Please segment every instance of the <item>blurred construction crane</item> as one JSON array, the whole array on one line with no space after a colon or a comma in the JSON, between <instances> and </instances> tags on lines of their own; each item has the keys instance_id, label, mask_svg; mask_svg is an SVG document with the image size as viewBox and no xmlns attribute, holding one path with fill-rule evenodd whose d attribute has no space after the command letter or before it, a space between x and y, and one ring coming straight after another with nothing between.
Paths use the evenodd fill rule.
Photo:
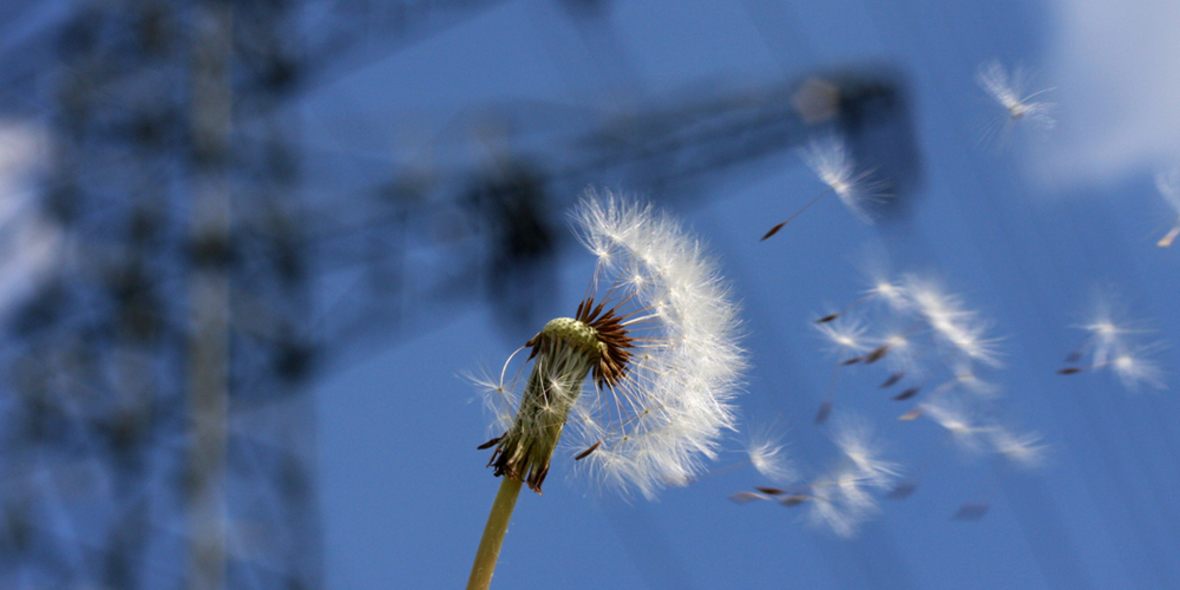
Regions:
<instances>
[{"instance_id":1,"label":"blurred construction crane","mask_svg":"<svg viewBox=\"0 0 1180 590\"><path fill-rule=\"evenodd\" d=\"M568 239L560 217L586 185L621 187L685 205L708 198L718 184L765 173L770 159L825 133L843 135L858 162L873 169L894 196L878 213L885 220L902 215L921 172L903 78L885 68L857 68L771 86L661 97L625 113L585 113L556 123L528 105L482 107L472 118L490 157L478 162L442 161L433 170L402 166L360 193L306 196L298 120L279 112L318 84L471 17L497 2L470 1L398 3L203 0L182 6L159 0L68 7L36 3L4 9L9 32L0 51L23 56L1 67L0 118L39 121L45 137L37 194L3 230L20 238L21 279L31 286L3 303L5 327L0 372L7 393L0 419L0 587L221 588L310 588L322 585L312 457L310 379L374 335L388 341L451 309L491 301L510 332L535 329ZM598 19L609 3L565 1L571 19Z\"/></svg>"}]
</instances>

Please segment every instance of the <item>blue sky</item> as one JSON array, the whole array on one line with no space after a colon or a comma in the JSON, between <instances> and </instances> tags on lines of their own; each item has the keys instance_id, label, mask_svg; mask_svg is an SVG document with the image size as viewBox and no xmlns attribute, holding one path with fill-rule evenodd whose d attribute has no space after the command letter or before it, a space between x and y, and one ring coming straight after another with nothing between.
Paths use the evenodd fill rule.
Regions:
<instances>
[{"instance_id":1,"label":"blue sky","mask_svg":"<svg viewBox=\"0 0 1180 590\"><path fill-rule=\"evenodd\" d=\"M569 450L559 450L544 496L521 495L493 587L542 588L1159 588L1180 586L1180 516L1174 490L1180 487L1179 404L1175 396L1180 315L1175 308L1180 251L1154 246L1176 217L1156 194L1152 175L1177 157L1169 91L1180 72L1168 59L1175 14L1147 6L1114 14L1102 3L713 2L615 2L599 24L575 25L558 2L508 2L322 86L294 109L309 146L353 163L363 174L331 173L325 162L311 179L310 191L374 182L392 167L426 164L442 172L488 156L478 148L480 109L489 104L531 104L543 112L618 113L680 93L768 85L839 67L887 64L907 78L923 174L910 217L898 223L864 225L832 199L822 201L766 243L756 238L824 188L795 154L787 151L702 189L703 195L678 209L673 195L647 195L686 221L723 261L722 270L742 301L752 368L740 403L746 426L781 429L795 468L815 475L836 453L825 428L811 424L833 368L810 321L859 297L867 253L888 258L893 270L933 277L990 322L1005 364L986 375L1003 389L992 410L1006 422L1041 434L1048 451L1042 467L1022 472L995 458L962 454L931 421L897 422L900 406L875 390L880 375L863 373L840 382L836 412L853 411L876 423L887 454L920 483L908 499L880 501L881 512L850 541L805 524L802 511L769 503L733 504L728 495L768 483L749 467L664 491L657 502L620 498L573 469ZM328 588L456 587L465 581L498 482L474 447L488 438L487 418L465 373L498 366L522 341L495 320L492 307L477 304L427 318L325 377L314 392L319 479ZM1095 291L1105 292L1153 330L1147 340L1164 345L1150 356L1171 374L1166 389L1129 391L1106 371L1059 376L1062 360L1085 336L1076 326L1093 320ZM975 83L976 70L990 59L1027 66L1056 108L1058 128L1042 134L1016 128L1003 146L979 138L1003 113ZM558 264L560 290L541 315L570 315L594 266L590 256L570 247ZM950 519L962 503L980 501L992 506L977 522ZM426 242L414 256L426 262L445 255ZM743 460L736 452L721 456L717 468ZM740 451L747 434L738 432L727 446Z\"/></svg>"}]
</instances>

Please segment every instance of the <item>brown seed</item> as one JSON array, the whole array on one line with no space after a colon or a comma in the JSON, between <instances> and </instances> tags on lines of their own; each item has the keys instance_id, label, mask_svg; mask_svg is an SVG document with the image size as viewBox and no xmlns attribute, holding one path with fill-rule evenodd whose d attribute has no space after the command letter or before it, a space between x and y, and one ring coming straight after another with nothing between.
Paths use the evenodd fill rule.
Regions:
<instances>
[{"instance_id":1,"label":"brown seed","mask_svg":"<svg viewBox=\"0 0 1180 590\"><path fill-rule=\"evenodd\" d=\"M1068 375L1078 373L1084 370L1086 367L1067 367L1056 372L1062 375Z\"/></svg>"},{"instance_id":2,"label":"brown seed","mask_svg":"<svg viewBox=\"0 0 1180 590\"><path fill-rule=\"evenodd\" d=\"M503 439L503 435L492 439L478 446L477 449L482 450L489 448L499 443Z\"/></svg>"},{"instance_id":3,"label":"brown seed","mask_svg":"<svg viewBox=\"0 0 1180 590\"><path fill-rule=\"evenodd\" d=\"M825 401L820 406L814 421L815 424L823 424L829 416L832 408L832 402Z\"/></svg>"},{"instance_id":4,"label":"brown seed","mask_svg":"<svg viewBox=\"0 0 1180 590\"><path fill-rule=\"evenodd\" d=\"M833 321L839 317L840 313L834 313L836 314L831 314L820 318L814 321L816 323L827 323Z\"/></svg>"},{"instance_id":5,"label":"brown seed","mask_svg":"<svg viewBox=\"0 0 1180 590\"><path fill-rule=\"evenodd\" d=\"M755 500L768 500L769 498L763 495L752 492L744 491L731 495L729 499L736 503L743 504Z\"/></svg>"},{"instance_id":6,"label":"brown seed","mask_svg":"<svg viewBox=\"0 0 1180 590\"><path fill-rule=\"evenodd\" d=\"M894 500L898 500L905 499L915 491L918 483L912 482L901 482L896 485L890 490L886 496L887 499Z\"/></svg>"},{"instance_id":7,"label":"brown seed","mask_svg":"<svg viewBox=\"0 0 1180 590\"><path fill-rule=\"evenodd\" d=\"M898 417L898 421L911 421L919 417L923 414L923 410L919 407L915 407L915 408L904 414Z\"/></svg>"},{"instance_id":8,"label":"brown seed","mask_svg":"<svg viewBox=\"0 0 1180 590\"><path fill-rule=\"evenodd\" d=\"M865 364L872 364L886 355L890 347L887 345L882 345L869 353L864 360Z\"/></svg>"},{"instance_id":9,"label":"brown seed","mask_svg":"<svg viewBox=\"0 0 1180 590\"><path fill-rule=\"evenodd\" d=\"M757 487L756 485L755 489L765 494L774 495L780 495L786 492L781 489L769 487Z\"/></svg>"},{"instance_id":10,"label":"brown seed","mask_svg":"<svg viewBox=\"0 0 1180 590\"><path fill-rule=\"evenodd\" d=\"M760 241L763 241L769 238L779 231L787 222L784 221L770 229L761 239Z\"/></svg>"},{"instance_id":11,"label":"brown seed","mask_svg":"<svg viewBox=\"0 0 1180 590\"><path fill-rule=\"evenodd\" d=\"M780 503L786 507L793 507L798 505L811 498L810 496L803 494L794 494L783 499Z\"/></svg>"},{"instance_id":12,"label":"brown seed","mask_svg":"<svg viewBox=\"0 0 1180 590\"><path fill-rule=\"evenodd\" d=\"M860 357L853 357L840 362L841 366L848 366L859 362L863 359Z\"/></svg>"},{"instance_id":13,"label":"brown seed","mask_svg":"<svg viewBox=\"0 0 1180 590\"><path fill-rule=\"evenodd\" d=\"M990 505L986 503L975 503L969 502L963 504L956 513L952 516L952 520L973 521L977 521L983 517L989 509Z\"/></svg>"},{"instance_id":14,"label":"brown seed","mask_svg":"<svg viewBox=\"0 0 1180 590\"><path fill-rule=\"evenodd\" d=\"M895 401L900 401L908 399L914 396L919 392L920 388L916 387L912 387L903 391L897 395L890 398Z\"/></svg>"},{"instance_id":15,"label":"brown seed","mask_svg":"<svg viewBox=\"0 0 1180 590\"><path fill-rule=\"evenodd\" d=\"M892 386L898 382L904 377L904 373L899 372L893 374L885 381L878 387L883 388L887 388Z\"/></svg>"},{"instance_id":16,"label":"brown seed","mask_svg":"<svg viewBox=\"0 0 1180 590\"><path fill-rule=\"evenodd\" d=\"M602 441L598 441L590 447L584 451L575 456L574 459L575 461L580 460L586 457L596 450L600 445Z\"/></svg>"}]
</instances>

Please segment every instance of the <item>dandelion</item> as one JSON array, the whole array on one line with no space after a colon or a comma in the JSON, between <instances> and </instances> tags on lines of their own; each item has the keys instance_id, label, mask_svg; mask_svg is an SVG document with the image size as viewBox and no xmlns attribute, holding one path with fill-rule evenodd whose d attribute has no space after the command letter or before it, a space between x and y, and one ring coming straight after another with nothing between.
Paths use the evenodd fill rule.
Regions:
<instances>
[{"instance_id":1,"label":"dandelion","mask_svg":"<svg viewBox=\"0 0 1180 590\"><path fill-rule=\"evenodd\" d=\"M857 170L856 163L847 152L843 140L833 136L813 140L800 154L804 161L828 188L787 219L770 229L761 239L765 240L772 236L793 219L805 211L828 194L835 193L842 203L860 219L866 223L872 224L873 220L864 208L866 203L880 199L880 183L871 181L873 170Z\"/></svg>"},{"instance_id":2,"label":"dandelion","mask_svg":"<svg viewBox=\"0 0 1180 590\"><path fill-rule=\"evenodd\" d=\"M1157 173L1155 179L1157 188L1167 204L1175 213L1178 217L1175 224L1167 234L1157 242L1157 247L1169 247L1180 233L1180 168L1173 169Z\"/></svg>"},{"instance_id":3,"label":"dandelion","mask_svg":"<svg viewBox=\"0 0 1180 590\"><path fill-rule=\"evenodd\" d=\"M1010 73L999 61L994 60L986 63L980 67L977 77L978 82L988 95L1002 106L1006 112L1010 124L1022 120L1027 120L1044 129L1050 129L1056 124L1050 113L1054 105L1050 103L1031 100L1052 89L1047 89L1027 94L1025 71L1018 67Z\"/></svg>"},{"instance_id":4,"label":"dandelion","mask_svg":"<svg viewBox=\"0 0 1180 590\"><path fill-rule=\"evenodd\" d=\"M526 344L532 367L509 428L480 448L496 447L489 463L503 479L473 567L469 588L487 588L516 498L523 482L539 494L552 456L567 425L581 450L575 457L606 482L653 497L656 489L669 482L687 482L699 471L702 458L715 458L721 431L734 428L736 418L730 403L746 361L737 341L737 310L701 245L673 221L650 207L608 195L602 199L590 191L573 215L581 240L599 261L584 297L572 317L554 319ZM512 380L505 386L506 369L492 391L500 401L515 398L501 392L514 389ZM586 380L592 381L593 395L581 395ZM764 458L774 455L764 448Z\"/></svg>"}]
</instances>

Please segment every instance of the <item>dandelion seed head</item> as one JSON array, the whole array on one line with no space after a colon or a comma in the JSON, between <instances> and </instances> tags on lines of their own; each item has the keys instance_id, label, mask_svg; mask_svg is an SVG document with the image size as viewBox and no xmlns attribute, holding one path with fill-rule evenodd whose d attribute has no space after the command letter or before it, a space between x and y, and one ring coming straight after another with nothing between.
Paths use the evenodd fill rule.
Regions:
<instances>
[{"instance_id":1,"label":"dandelion seed head","mask_svg":"<svg viewBox=\"0 0 1180 590\"><path fill-rule=\"evenodd\" d=\"M540 452L514 450L521 446L542 446L527 435L544 431L554 445L566 425L570 431L564 440L578 450L579 464L603 482L651 498L661 486L691 481L705 458L715 458L721 431L734 428L735 416L732 404L745 363L745 353L737 343L737 308L702 246L671 219L648 206L609 194L599 196L590 190L572 215L579 237L598 261L587 295L573 317L554 319L530 342L535 374L547 384L543 388L528 386L513 423L493 458L498 472L527 480L536 491L548 468L548 459L530 459L533 468L526 477L515 464L512 453L540 456ZM581 394L586 379L593 383L594 394Z\"/></svg>"}]
</instances>

